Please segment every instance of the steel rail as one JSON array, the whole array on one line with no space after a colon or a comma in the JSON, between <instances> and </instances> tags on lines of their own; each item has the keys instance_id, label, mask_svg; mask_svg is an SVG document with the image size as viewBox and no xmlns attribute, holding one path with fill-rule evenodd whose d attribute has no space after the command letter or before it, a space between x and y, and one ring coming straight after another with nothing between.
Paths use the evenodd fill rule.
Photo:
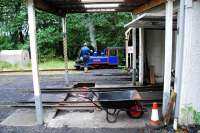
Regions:
<instances>
[{"instance_id":1,"label":"steel rail","mask_svg":"<svg viewBox=\"0 0 200 133\"><path fill-rule=\"evenodd\" d=\"M14 73L27 72L32 72L32 70L9 70L7 71L0 71L0 73ZM64 71L64 69L43 69L39 71L45 72L52 71ZM73 69L67 69L70 71L77 71L79 70Z\"/></svg>"},{"instance_id":2,"label":"steel rail","mask_svg":"<svg viewBox=\"0 0 200 133\"><path fill-rule=\"evenodd\" d=\"M67 108L65 109L70 108L94 108L98 106L93 105L66 105L72 102L67 102L62 104L58 102L59 103L54 102L56 103L50 103L50 105L47 101L45 104L43 102L43 107L46 108ZM15 104L10 104L0 105L0 107L6 107L21 108L35 108L35 106L34 102L21 102L23 103ZM152 100L154 101L149 100L141 101L139 100L142 105L145 106L152 105L152 102L156 102L159 104L157 105L162 105L162 100ZM79 104L80 101L77 101L77 104ZM87 103L92 103L88 101ZM96 103L98 103L97 101Z\"/></svg>"}]
</instances>

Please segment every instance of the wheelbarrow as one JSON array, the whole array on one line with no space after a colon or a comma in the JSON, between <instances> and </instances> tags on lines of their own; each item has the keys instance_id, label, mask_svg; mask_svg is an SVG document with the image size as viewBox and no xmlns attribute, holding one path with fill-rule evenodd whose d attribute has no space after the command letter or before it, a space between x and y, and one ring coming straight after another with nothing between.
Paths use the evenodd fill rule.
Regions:
<instances>
[{"instance_id":1,"label":"wheelbarrow","mask_svg":"<svg viewBox=\"0 0 200 133\"><path fill-rule=\"evenodd\" d=\"M134 118L140 118L144 114L144 110L142 105L137 101L141 99L141 97L138 92L139 91L134 90L118 91L100 92L96 93L91 90L89 91L92 92L92 96L91 95L87 97L96 107L105 111L106 113L106 119L109 123L113 123L117 121L119 113L122 111L125 111L129 117ZM97 100L99 104L99 105L92 100L95 99L95 96ZM112 113L111 111L112 109Z\"/></svg>"}]
</instances>

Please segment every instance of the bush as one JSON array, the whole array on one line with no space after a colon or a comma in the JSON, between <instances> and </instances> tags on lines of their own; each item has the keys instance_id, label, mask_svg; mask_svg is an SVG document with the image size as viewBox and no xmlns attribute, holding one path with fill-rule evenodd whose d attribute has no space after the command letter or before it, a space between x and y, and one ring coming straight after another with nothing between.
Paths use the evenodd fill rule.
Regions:
<instances>
[{"instance_id":1,"label":"bush","mask_svg":"<svg viewBox=\"0 0 200 133\"><path fill-rule=\"evenodd\" d=\"M14 45L9 37L5 36L0 36L0 50L7 49L12 49L13 45Z\"/></svg>"}]
</instances>

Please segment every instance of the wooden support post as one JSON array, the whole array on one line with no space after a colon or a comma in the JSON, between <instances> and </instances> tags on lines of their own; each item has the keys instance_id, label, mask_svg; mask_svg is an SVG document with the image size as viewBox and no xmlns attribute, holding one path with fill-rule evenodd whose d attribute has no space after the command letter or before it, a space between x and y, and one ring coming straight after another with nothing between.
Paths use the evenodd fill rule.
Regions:
<instances>
[{"instance_id":1,"label":"wooden support post","mask_svg":"<svg viewBox=\"0 0 200 133\"><path fill-rule=\"evenodd\" d=\"M62 18L62 22L63 36L63 49L64 57L65 71L65 85L68 86L69 86L69 82L68 71L68 63L67 48L67 40L66 25L66 17L64 17Z\"/></svg>"},{"instance_id":2,"label":"wooden support post","mask_svg":"<svg viewBox=\"0 0 200 133\"><path fill-rule=\"evenodd\" d=\"M125 45L126 57L126 68L128 68L128 37L129 36L125 35Z\"/></svg>"},{"instance_id":3,"label":"wooden support post","mask_svg":"<svg viewBox=\"0 0 200 133\"><path fill-rule=\"evenodd\" d=\"M182 82L181 77L182 79L183 62L183 49L185 44L184 43L184 39L185 17L185 0L181 0L183 1L180 1L180 10L179 10L177 18L178 22L178 27L179 31L177 35L176 53L176 64L175 71L176 69L175 75L175 79L174 83L175 91L177 94L175 110L174 117L174 125L173 123L174 130L177 130L177 125L179 114L180 102L181 86Z\"/></svg>"},{"instance_id":4,"label":"wooden support post","mask_svg":"<svg viewBox=\"0 0 200 133\"><path fill-rule=\"evenodd\" d=\"M143 28L139 28L139 81L140 85L143 85L143 79L144 75L143 77L144 73L144 29Z\"/></svg>"},{"instance_id":5,"label":"wooden support post","mask_svg":"<svg viewBox=\"0 0 200 133\"><path fill-rule=\"evenodd\" d=\"M35 16L35 12L33 0L28 0L28 21L29 27L30 45L31 54L32 72L33 81L34 95L35 99L36 115L37 123L39 124L43 124L43 119L44 121L43 114L43 110L42 105L41 94L39 80L38 63L37 49L36 34L36 27Z\"/></svg>"},{"instance_id":6,"label":"wooden support post","mask_svg":"<svg viewBox=\"0 0 200 133\"><path fill-rule=\"evenodd\" d=\"M132 67L133 71L132 76L132 84L135 85L136 81L136 28L132 28L132 42L133 50L132 63Z\"/></svg>"},{"instance_id":7,"label":"wooden support post","mask_svg":"<svg viewBox=\"0 0 200 133\"><path fill-rule=\"evenodd\" d=\"M170 96L171 82L171 76L172 60L172 46L173 40L172 42L173 32L173 0L168 0L166 4L166 11L165 34L165 60L164 77L164 84L163 101L163 116L166 113L167 105L169 101Z\"/></svg>"},{"instance_id":8,"label":"wooden support post","mask_svg":"<svg viewBox=\"0 0 200 133\"><path fill-rule=\"evenodd\" d=\"M129 37L131 29L130 27L125 33L125 43L126 57L126 68L129 68L129 48L128 50Z\"/></svg>"}]
</instances>

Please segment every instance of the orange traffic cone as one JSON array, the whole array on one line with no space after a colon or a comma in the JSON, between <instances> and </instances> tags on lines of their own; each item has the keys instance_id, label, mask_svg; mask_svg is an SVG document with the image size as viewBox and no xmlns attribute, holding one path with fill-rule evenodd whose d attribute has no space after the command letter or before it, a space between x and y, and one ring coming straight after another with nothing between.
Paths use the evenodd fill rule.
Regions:
<instances>
[{"instance_id":1,"label":"orange traffic cone","mask_svg":"<svg viewBox=\"0 0 200 133\"><path fill-rule=\"evenodd\" d=\"M151 118L150 123L151 125L156 126L160 125L160 123L158 111L158 106L157 102L154 102L152 108Z\"/></svg>"}]
</instances>

